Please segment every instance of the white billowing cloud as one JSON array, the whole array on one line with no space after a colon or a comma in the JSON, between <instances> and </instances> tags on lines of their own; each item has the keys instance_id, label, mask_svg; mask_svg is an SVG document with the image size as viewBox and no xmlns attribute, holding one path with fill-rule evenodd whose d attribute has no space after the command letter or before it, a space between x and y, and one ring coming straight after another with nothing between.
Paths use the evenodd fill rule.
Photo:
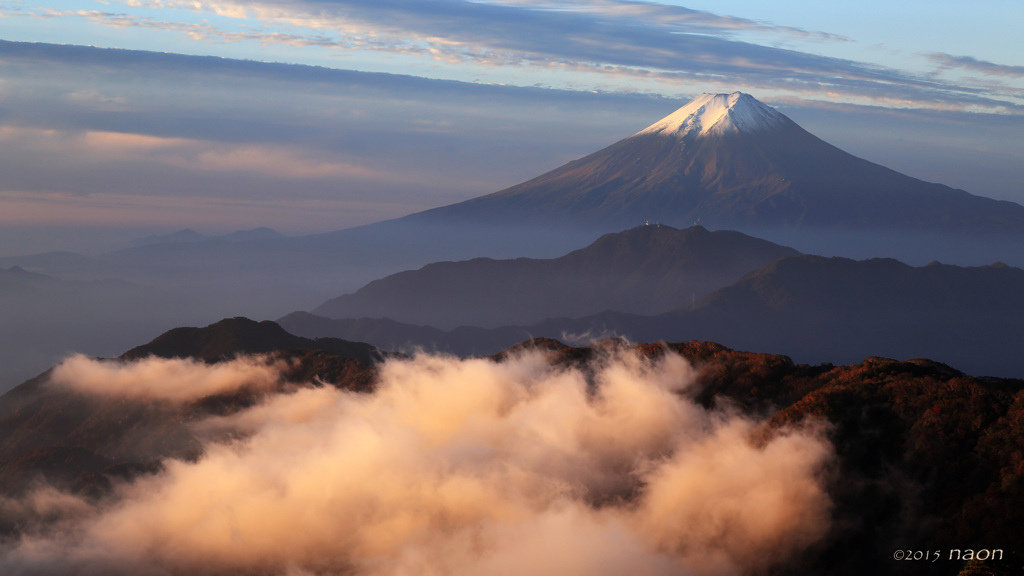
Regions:
<instances>
[{"instance_id":1,"label":"white billowing cloud","mask_svg":"<svg viewBox=\"0 0 1024 576\"><path fill-rule=\"evenodd\" d=\"M687 361L671 353L654 362L624 352L577 368L556 367L543 353L529 352L501 363L427 356L384 362L374 394L358 394L322 386L271 396L263 404L205 425L239 431L245 440L210 445L197 462L167 461L163 473L135 481L100 511L48 536L25 537L0 560L4 573L202 574L215 573L403 575L622 574L719 576L758 573L770 561L786 557L815 541L826 529L830 504L819 475L832 454L829 445L815 429L789 430L757 445L750 440L756 423L738 414L703 408L686 397L695 375ZM126 382L146 373L136 364L106 378ZM249 370L237 362L223 369Z\"/></svg>"},{"instance_id":2,"label":"white billowing cloud","mask_svg":"<svg viewBox=\"0 0 1024 576\"><path fill-rule=\"evenodd\" d=\"M265 389L279 381L281 364L268 361L260 356L244 357L211 365L191 359L151 357L129 362L95 360L81 355L75 355L61 363L53 371L50 384L89 394L123 397L142 400L159 400L185 402L213 395L232 392L244 388Z\"/></svg>"}]
</instances>

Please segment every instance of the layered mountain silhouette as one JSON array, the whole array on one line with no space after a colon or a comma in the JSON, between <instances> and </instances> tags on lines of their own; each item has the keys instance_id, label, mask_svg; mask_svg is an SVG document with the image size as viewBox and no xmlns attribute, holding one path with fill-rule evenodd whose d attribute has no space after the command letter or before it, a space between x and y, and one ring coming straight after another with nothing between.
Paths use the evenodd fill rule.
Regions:
<instances>
[{"instance_id":1,"label":"layered mountain silhouette","mask_svg":"<svg viewBox=\"0 0 1024 576\"><path fill-rule=\"evenodd\" d=\"M285 238L265 228L210 239L188 232L143 240L142 245L97 256L57 253L0 258L0 267L47 275L66 283L122 281L139 296L122 299L117 288L99 294L80 308L60 290L41 290L34 294L0 289L0 338L13 342L32 342L32 350L13 351L3 362L8 375L0 375L0 390L45 367L73 349L106 356L181 323L205 324L227 316L274 318L296 309L310 310L330 298L356 290L375 279L435 262L479 258L554 258L587 245L600 235L634 227L648 221L685 229L698 220L711 231L729 228L809 253L861 258L892 257L918 266L933 260L975 266L997 261L1024 267L1024 206L983 198L938 184L926 183L852 156L811 135L778 111L745 94L705 94L653 125L602 150L506 190L394 220L317 235ZM102 326L131 326L132 335L98 349L93 311L101 311ZM57 317L46 331L54 337L26 337L34 317L48 318ZM699 297L700 290L689 288L682 301ZM577 308L556 315L587 313ZM452 318L444 326L461 323L462 318Z\"/></svg>"},{"instance_id":2,"label":"layered mountain silhouette","mask_svg":"<svg viewBox=\"0 0 1024 576\"><path fill-rule=\"evenodd\" d=\"M714 340L736 348L785 354L803 362L850 362L869 355L902 358L926 357L946 363L972 374L1024 377L1024 359L1018 349L1024 338L1024 270L999 264L981 267L961 267L936 263L917 268L889 259L854 260L803 255L778 260L713 293L695 303L664 314L645 316L610 311L582 318L553 318L538 323L489 329L463 327L449 331L385 320L357 319L330 319L298 312L278 320L289 331L308 336L331 336L366 341L385 348L417 346L460 354L489 354L529 336L546 336L584 342L596 337L619 336L636 341Z\"/></svg>"},{"instance_id":3,"label":"layered mountain silhouette","mask_svg":"<svg viewBox=\"0 0 1024 576\"><path fill-rule=\"evenodd\" d=\"M467 261L434 263L417 270L401 272L373 282L351 294L332 299L313 310L313 314L334 318L387 318L403 323L424 324L444 329L466 326L490 327L536 323L546 318L587 316L608 310L641 314L654 314L668 311L690 303L754 270L781 258L798 254L795 250L731 231L711 231L699 226L681 230L659 225L644 225L623 232L604 235L589 246L555 259L530 259L498 260L482 258Z\"/></svg>"},{"instance_id":4,"label":"layered mountain silhouette","mask_svg":"<svg viewBox=\"0 0 1024 576\"><path fill-rule=\"evenodd\" d=\"M207 308L274 307L278 290L307 302L325 290L337 295L341 281L360 286L371 271L396 270L443 258L543 251L558 258L443 262L383 278L316 310L349 318L291 314L277 323L234 317L199 328L176 328L108 362L160 367L153 357L195 359L205 370L245 355L274 366L275 381L173 402L128 394L108 396L64 386L48 371L0 396L0 550L14 550L58 533L73 543L77 516L117 509L138 481L195 463L220 442L246 447L245 428L218 431L217 422L236 415L256 417L270 396L289 401L289 418L304 418L302 393L328 386L372 395L381 375L382 349L413 347L491 356L500 363L526 348L540 349L555 367L588 369L624 350L650 361L672 351L694 364L696 381L683 392L704 406L721 405L764 421L748 435L755 446L795 426L822 426L835 452L822 476L831 503L829 528L820 541L781 566L764 566L770 574L1015 575L1024 563L1024 539L1017 527L1024 502L1024 382L1024 369L1024 270L1010 266L911 266L889 258L854 259L808 255L743 234L687 225L697 220L712 228L857 231L851 239L890 238L879 231L939 234L958 239L1021 231L1022 208L913 179L845 154L808 134L776 111L743 94L706 95L623 142L519 186L471 201L356 230L292 239L261 230L213 240L183 233L96 258L42 254L24 266L6 258L0 271L4 338L34 349L46 337L61 354L79 347L66 336L97 340L100 334L152 333L152 325L196 312L199 295ZM1000 549L1000 562L968 565L948 559L948 551L966 547ZM942 550L941 562L909 565L892 560L894 550ZM564 244L627 227L566 255ZM314 474L307 484L317 491L337 488ZM465 446L465 457L478 458L475 446Z\"/></svg>"},{"instance_id":5,"label":"layered mountain silhouette","mask_svg":"<svg viewBox=\"0 0 1024 576\"><path fill-rule=\"evenodd\" d=\"M412 215L408 221L544 226L586 226L594 228L625 228L648 219L682 227L698 221L715 228L752 229L869 229L979 233L1024 231L1024 206L977 196L939 184L927 183L848 154L805 131L786 116L749 95L737 92L730 94L704 94L653 125L606 148L513 187L478 198Z\"/></svg>"}]
</instances>

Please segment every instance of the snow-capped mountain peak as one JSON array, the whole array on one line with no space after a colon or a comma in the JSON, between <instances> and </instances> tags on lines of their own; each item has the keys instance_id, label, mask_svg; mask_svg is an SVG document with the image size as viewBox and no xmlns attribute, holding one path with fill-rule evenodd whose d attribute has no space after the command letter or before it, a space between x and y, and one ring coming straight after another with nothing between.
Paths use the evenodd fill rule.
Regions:
<instances>
[{"instance_id":1,"label":"snow-capped mountain peak","mask_svg":"<svg viewBox=\"0 0 1024 576\"><path fill-rule=\"evenodd\" d=\"M668 116L641 131L636 135L653 134L670 135L679 137L742 132L755 132L777 127L787 119L784 115L747 94L739 92L728 94L703 94Z\"/></svg>"}]
</instances>

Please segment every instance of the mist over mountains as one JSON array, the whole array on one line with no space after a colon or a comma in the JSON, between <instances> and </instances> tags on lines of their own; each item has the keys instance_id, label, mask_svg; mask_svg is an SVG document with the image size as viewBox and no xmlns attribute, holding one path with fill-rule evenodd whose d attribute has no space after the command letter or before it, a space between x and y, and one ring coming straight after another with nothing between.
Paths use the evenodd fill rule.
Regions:
<instances>
[{"instance_id":1,"label":"mist over mountains","mask_svg":"<svg viewBox=\"0 0 1024 576\"><path fill-rule=\"evenodd\" d=\"M170 326L202 320L201 300L184 295L169 287L153 287L116 279L66 280L13 267L0 269L0 333L3 343L0 350L0 389L5 390L39 373L71 353L83 351L96 355L115 355L137 342L154 337L153 326L163 324Z\"/></svg>"},{"instance_id":2,"label":"mist over mountains","mask_svg":"<svg viewBox=\"0 0 1024 576\"><path fill-rule=\"evenodd\" d=\"M650 314L669 311L731 283L746 273L797 251L731 231L710 232L701 226L678 230L667 226L647 225L618 233L604 235L586 247L554 259L528 259L498 260L482 258L458 262L434 263L414 271L406 271L372 282L354 293L329 300L313 310L313 314L334 318L385 318L411 324L426 324L447 330L463 325L485 327L535 323L547 318L584 316L610 310L640 314Z\"/></svg>"},{"instance_id":3,"label":"mist over mountains","mask_svg":"<svg viewBox=\"0 0 1024 576\"><path fill-rule=\"evenodd\" d=\"M220 240L233 242L258 240L277 239L285 237L278 232L269 228L262 227L250 230L238 231L232 233L211 237L186 228L169 234L153 235L137 239L132 243L137 246L144 246L151 245L200 242L210 240Z\"/></svg>"},{"instance_id":4,"label":"mist over mountains","mask_svg":"<svg viewBox=\"0 0 1024 576\"><path fill-rule=\"evenodd\" d=\"M0 259L0 268L17 267L68 282L118 279L189 303L189 313L177 322L168 322L153 305L150 312L117 311L118 297L112 292L101 307L111 308L111 321L126 315L153 336L182 323L206 323L227 316L275 318L295 310L308 310L384 276L438 262L482 258L556 258L590 244L601 235L635 227L647 221L686 228L698 220L711 230L732 229L809 253L857 258L893 257L918 266L934 260L973 267L1001 261L1013 266L1024 266L1024 208L913 179L849 155L811 135L777 111L744 94L703 95L675 113L618 143L512 188L467 201L376 224L311 236L283 237L266 228L209 239L196 234L143 238L138 246L93 257L61 252ZM20 375L44 369L48 364L34 363L18 369ZM50 357L65 350L43 346ZM16 306L11 306L12 321L21 321ZM689 289L691 301L706 289ZM447 328L469 319L452 319L444 324ZM583 307L562 314L584 314ZM651 313L639 305L629 311ZM110 353L109 349L92 349L90 353ZM89 338L75 337L86 348Z\"/></svg>"},{"instance_id":5,"label":"mist over mountains","mask_svg":"<svg viewBox=\"0 0 1024 576\"><path fill-rule=\"evenodd\" d=\"M67 283L119 280L139 288L141 298L170 305L118 306L138 299L120 297L118 290L98 294L86 307L109 312L100 320L110 326L130 324L139 328L131 337L111 337L111 346L97 346L85 329L75 328L68 311L65 333L71 348L104 355L182 324L201 324L232 316L275 318L296 310L312 310L334 297L371 307L370 301L344 296L377 279L437 262L474 259L557 258L593 243L598 237L649 223L685 228L697 221L712 231L730 229L812 254L860 259L891 257L918 267L934 260L964 266L983 266L997 261L1024 267L1024 207L913 179L852 156L814 137L777 111L744 93L703 95L666 118L609 147L506 190L389 221L323 234L287 238L264 228L213 238L190 233L141 239L137 246L96 256L54 253L1 258L0 269L16 267ZM459 316L460 306L448 307L449 319L426 311L429 293L418 294L425 306L408 305L400 316L392 301L389 312L407 321L453 328L460 325L530 324L547 317L585 315L609 309L649 315L678 292L680 307L721 284L715 287L665 283L661 297L649 294L633 304L609 294L584 298L577 282L548 288L574 290L579 298L566 298L533 317L515 318L514 306L489 318ZM69 348L66 344L35 339L33 354L13 354L4 387L44 369ZM22 341L17 328L33 321L15 295L0 293L0 303L11 317L1 330L8 341ZM169 319L163 309L176 309L172 302L188 302L187 309ZM53 310L68 309L52 292ZM633 280L654 283L642 272ZM351 308L337 314L359 318Z\"/></svg>"},{"instance_id":6,"label":"mist over mountains","mask_svg":"<svg viewBox=\"0 0 1024 576\"><path fill-rule=\"evenodd\" d=\"M1018 512L1024 505L1024 358L1019 354L1024 337L1024 207L909 178L835 149L747 94L705 95L624 141L507 190L378 224L313 236L286 237L264 228L210 238L191 231L142 238L131 248L94 257L57 252L0 260L0 306L9 370L41 365L37 375L0 396L0 572L24 576L71 574L193 575L622 574L709 576L1016 575L1024 564ZM928 551L928 563L899 563L893 551Z\"/></svg>"}]
</instances>

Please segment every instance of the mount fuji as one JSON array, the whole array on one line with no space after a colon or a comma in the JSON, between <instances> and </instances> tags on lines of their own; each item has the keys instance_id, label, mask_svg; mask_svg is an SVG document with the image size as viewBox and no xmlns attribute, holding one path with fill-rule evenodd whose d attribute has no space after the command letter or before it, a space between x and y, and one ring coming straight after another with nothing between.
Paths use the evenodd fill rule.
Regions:
<instances>
[{"instance_id":1,"label":"mount fuji","mask_svg":"<svg viewBox=\"0 0 1024 576\"><path fill-rule=\"evenodd\" d=\"M408 216L401 221L428 223L477 223L486 225L587 227L607 231L631 227L649 220L683 228L697 222L712 228L730 228L756 234L768 230L859 230L965 234L1024 233L1024 206L977 196L939 184L925 182L848 154L809 133L780 112L749 95L737 92L730 94L704 94L658 122L610 146L513 187L481 197Z\"/></svg>"},{"instance_id":2,"label":"mount fuji","mask_svg":"<svg viewBox=\"0 0 1024 576\"><path fill-rule=\"evenodd\" d=\"M298 309L308 309L381 278L435 262L466 260L481 257L554 259L591 244L602 235L632 229L647 221L685 230L697 222L710 231L730 229L810 254L863 259L888 256L919 267L933 261L964 266L983 266L997 261L1024 268L1024 206L977 196L939 184L927 183L853 156L813 136L777 110L743 93L702 95L671 114L619 142L516 186L466 201L360 227L304 236L283 237L267 229L208 239L192 233L150 238L131 248L94 256L59 253L0 258L0 269L18 268L47 276L53 287L119 279L131 285L147 301L163 301L163 306L127 306L119 290L98 295L89 310L105 312L96 321L82 323L78 314L55 315L53 329L35 334L18 327L38 324L34 309L65 310L64 302L56 292L31 293L36 307L24 308L23 276L11 273L12 283L0 283L0 307L9 312L0 330L0 339L33 343L34 355L16 354L0 369L0 390L32 371L43 370L70 347L94 355L108 354L94 335L99 332L126 339L125 325L152 335L168 329L167 310L175 309L175 323L200 324L228 316L274 318ZM50 336L58 332L68 338L67 344Z\"/></svg>"}]
</instances>

